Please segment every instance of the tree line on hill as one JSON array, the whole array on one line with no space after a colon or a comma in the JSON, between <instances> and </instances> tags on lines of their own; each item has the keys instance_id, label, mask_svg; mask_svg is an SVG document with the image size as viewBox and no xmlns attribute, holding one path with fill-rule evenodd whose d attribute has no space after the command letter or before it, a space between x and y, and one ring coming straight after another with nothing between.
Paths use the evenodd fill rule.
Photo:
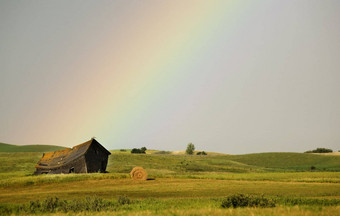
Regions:
<instances>
[{"instance_id":1,"label":"tree line on hill","mask_svg":"<svg viewBox=\"0 0 340 216\"><path fill-rule=\"evenodd\" d=\"M195 147L193 143L190 143L187 145L186 154L191 155L195 154L194 153ZM200 151L202 152L197 152L196 155L206 155L208 154L204 151Z\"/></svg>"},{"instance_id":2,"label":"tree line on hill","mask_svg":"<svg viewBox=\"0 0 340 216\"><path fill-rule=\"evenodd\" d=\"M305 151L304 153L332 153L333 151L332 149L322 148L317 148L317 149ZM195 150L195 147L193 143L188 143L185 153L189 155L193 155ZM131 151L131 153L136 154L146 154L147 147L143 147L141 148L133 148ZM206 155L208 154L204 151L199 151L201 152L197 152L196 155Z\"/></svg>"},{"instance_id":3,"label":"tree line on hill","mask_svg":"<svg viewBox=\"0 0 340 216\"><path fill-rule=\"evenodd\" d=\"M133 148L131 151L132 154L146 154L146 152L147 148L145 147L141 147L143 148L138 149L140 148ZM186 154L191 155L193 155L195 150L195 148L194 144L190 143L187 145ZM196 155L206 155L208 154L204 151L199 151L201 152L197 152ZM121 149L121 151L126 151L122 149Z\"/></svg>"},{"instance_id":4,"label":"tree line on hill","mask_svg":"<svg viewBox=\"0 0 340 216\"><path fill-rule=\"evenodd\" d=\"M139 149L137 148L133 148L131 151L131 153L136 154L146 154L146 152L147 148L145 147L143 147Z\"/></svg>"},{"instance_id":5,"label":"tree line on hill","mask_svg":"<svg viewBox=\"0 0 340 216\"><path fill-rule=\"evenodd\" d=\"M322 148L316 148L318 149L306 151L305 153L331 153L334 151L332 149Z\"/></svg>"}]
</instances>

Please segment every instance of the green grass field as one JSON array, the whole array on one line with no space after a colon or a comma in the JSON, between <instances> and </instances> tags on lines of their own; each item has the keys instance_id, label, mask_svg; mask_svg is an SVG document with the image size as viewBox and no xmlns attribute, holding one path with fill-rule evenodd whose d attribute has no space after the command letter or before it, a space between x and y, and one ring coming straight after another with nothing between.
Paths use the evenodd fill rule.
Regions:
<instances>
[{"instance_id":1,"label":"green grass field","mask_svg":"<svg viewBox=\"0 0 340 216\"><path fill-rule=\"evenodd\" d=\"M33 176L34 166L42 155L42 152L0 152L0 214L18 214L87 215L161 215L290 215L340 215L340 157L298 153L269 153L238 155L210 154L205 156L173 154L168 152L148 151L147 154L137 155L119 151L112 151L107 168L109 173L54 175L47 175ZM225 197L239 193L266 197L276 202L276 208L221 208L221 202ZM130 179L129 173L134 166L143 166L153 180L143 181L134 181ZM315 166L316 170L311 173L310 166ZM56 202L50 202L54 197L58 198ZM121 202L122 198L127 199L127 203Z\"/></svg>"},{"instance_id":2,"label":"green grass field","mask_svg":"<svg viewBox=\"0 0 340 216\"><path fill-rule=\"evenodd\" d=\"M61 146L45 145L21 145L23 146L8 144L4 143L0 143L0 152L48 152L60 150L66 148Z\"/></svg>"}]
</instances>

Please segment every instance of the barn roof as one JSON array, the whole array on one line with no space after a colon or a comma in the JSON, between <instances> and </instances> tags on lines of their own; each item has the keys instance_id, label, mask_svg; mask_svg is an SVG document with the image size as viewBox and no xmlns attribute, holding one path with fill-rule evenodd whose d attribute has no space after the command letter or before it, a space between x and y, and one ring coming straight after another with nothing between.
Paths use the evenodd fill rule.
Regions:
<instances>
[{"instance_id":1,"label":"barn roof","mask_svg":"<svg viewBox=\"0 0 340 216\"><path fill-rule=\"evenodd\" d=\"M68 163L84 155L92 144L96 144L100 147L109 155L112 154L107 150L98 142L97 142L94 138L90 140L79 145L75 146L72 148L68 148L61 150L53 152L44 153L43 157L39 160L38 164L34 167L38 168L42 168L47 169L59 167Z\"/></svg>"}]
</instances>

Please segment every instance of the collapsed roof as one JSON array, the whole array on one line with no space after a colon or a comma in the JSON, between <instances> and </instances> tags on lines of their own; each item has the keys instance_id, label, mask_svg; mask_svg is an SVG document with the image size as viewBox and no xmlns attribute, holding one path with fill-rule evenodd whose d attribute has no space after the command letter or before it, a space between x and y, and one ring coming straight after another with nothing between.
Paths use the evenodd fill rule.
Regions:
<instances>
[{"instance_id":1,"label":"collapsed roof","mask_svg":"<svg viewBox=\"0 0 340 216\"><path fill-rule=\"evenodd\" d=\"M68 148L61 150L53 152L44 153L43 157L39 160L38 164L35 166L36 168L51 169L63 166L73 161L86 154L86 153L91 145L95 143L96 144L102 148L108 155L112 154L107 150L100 144L94 139L92 139L88 141L79 145L75 146L72 148Z\"/></svg>"}]
</instances>

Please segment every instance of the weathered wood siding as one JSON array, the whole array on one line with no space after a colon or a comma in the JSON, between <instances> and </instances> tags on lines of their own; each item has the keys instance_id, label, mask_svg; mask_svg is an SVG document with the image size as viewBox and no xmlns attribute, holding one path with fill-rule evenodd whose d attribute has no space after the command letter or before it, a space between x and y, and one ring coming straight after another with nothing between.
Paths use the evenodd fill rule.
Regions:
<instances>
[{"instance_id":1,"label":"weathered wood siding","mask_svg":"<svg viewBox=\"0 0 340 216\"><path fill-rule=\"evenodd\" d=\"M99 172L105 172L106 170L108 159L108 155L106 151L102 149L102 147L96 144L92 144L90 148L88 150L85 155L87 170L88 173Z\"/></svg>"}]
</instances>

